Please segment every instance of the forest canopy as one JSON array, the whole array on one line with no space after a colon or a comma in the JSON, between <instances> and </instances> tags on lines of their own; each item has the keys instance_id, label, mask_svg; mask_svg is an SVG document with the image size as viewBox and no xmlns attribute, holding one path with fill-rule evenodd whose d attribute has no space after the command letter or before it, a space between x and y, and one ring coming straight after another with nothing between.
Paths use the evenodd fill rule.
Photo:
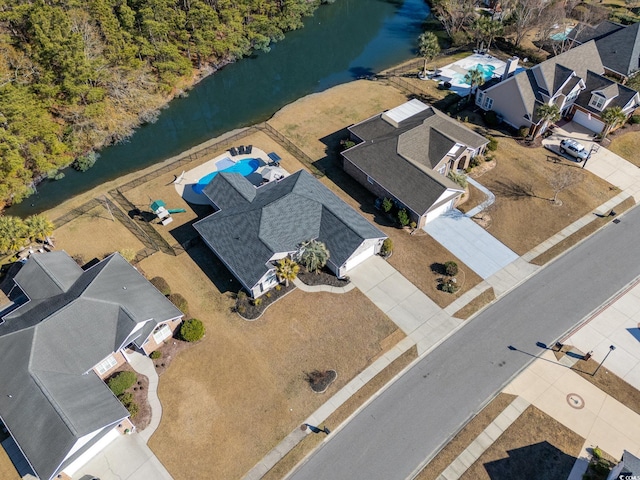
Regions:
<instances>
[{"instance_id":1,"label":"forest canopy","mask_svg":"<svg viewBox=\"0 0 640 480\"><path fill-rule=\"evenodd\" d=\"M110 143L122 141L141 123L154 121L158 109L180 90L191 84L197 76L257 50L268 50L271 42L282 39L284 32L302 27L302 17L312 14L319 3L331 3L325 0L0 0L0 203L19 202L30 194L32 181L55 176L58 170Z\"/></svg>"}]
</instances>

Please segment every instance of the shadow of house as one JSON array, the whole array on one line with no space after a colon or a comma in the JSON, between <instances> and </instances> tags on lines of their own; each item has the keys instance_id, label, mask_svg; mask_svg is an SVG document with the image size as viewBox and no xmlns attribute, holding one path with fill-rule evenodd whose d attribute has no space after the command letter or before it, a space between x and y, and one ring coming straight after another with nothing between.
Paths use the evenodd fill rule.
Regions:
<instances>
[{"instance_id":1,"label":"shadow of house","mask_svg":"<svg viewBox=\"0 0 640 480\"><path fill-rule=\"evenodd\" d=\"M509 457L483 464L490 480L566 480L575 462L576 458L563 452L555 446L546 441L507 451Z\"/></svg>"},{"instance_id":2,"label":"shadow of house","mask_svg":"<svg viewBox=\"0 0 640 480\"><path fill-rule=\"evenodd\" d=\"M640 342L640 327L635 327L637 328L627 328L627 330L636 340Z\"/></svg>"}]
</instances>

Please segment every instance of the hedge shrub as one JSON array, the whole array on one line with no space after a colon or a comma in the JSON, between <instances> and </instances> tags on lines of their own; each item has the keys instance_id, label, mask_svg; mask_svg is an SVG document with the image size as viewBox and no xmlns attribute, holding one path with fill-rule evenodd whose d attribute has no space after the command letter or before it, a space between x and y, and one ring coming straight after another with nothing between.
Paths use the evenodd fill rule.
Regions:
<instances>
[{"instance_id":1,"label":"hedge shrub","mask_svg":"<svg viewBox=\"0 0 640 480\"><path fill-rule=\"evenodd\" d=\"M137 376L135 372L129 371L124 371L119 373L113 377L108 381L108 386L112 391L118 397L124 393L127 389L131 387L135 384L137 380Z\"/></svg>"},{"instance_id":2,"label":"hedge shrub","mask_svg":"<svg viewBox=\"0 0 640 480\"><path fill-rule=\"evenodd\" d=\"M496 138L492 137L487 137L489 141L487 148L490 151L496 151L498 146L498 141Z\"/></svg>"},{"instance_id":3,"label":"hedge shrub","mask_svg":"<svg viewBox=\"0 0 640 480\"><path fill-rule=\"evenodd\" d=\"M178 293L170 293L167 297L185 316L188 312L188 303L186 299L182 295Z\"/></svg>"},{"instance_id":4,"label":"hedge shrub","mask_svg":"<svg viewBox=\"0 0 640 480\"><path fill-rule=\"evenodd\" d=\"M454 261L448 261L444 263L444 265L445 273L449 276L454 276L458 274L458 266L456 262Z\"/></svg>"},{"instance_id":5,"label":"hedge shrub","mask_svg":"<svg viewBox=\"0 0 640 480\"><path fill-rule=\"evenodd\" d=\"M385 256L389 254L393 251L393 242L390 238L386 238L383 243L380 251L381 255Z\"/></svg>"},{"instance_id":6,"label":"hedge shrub","mask_svg":"<svg viewBox=\"0 0 640 480\"><path fill-rule=\"evenodd\" d=\"M158 350L154 350L156 351L151 352L149 356L152 359L158 359L162 357L162 353Z\"/></svg>"},{"instance_id":7,"label":"hedge shrub","mask_svg":"<svg viewBox=\"0 0 640 480\"><path fill-rule=\"evenodd\" d=\"M404 227L408 225L410 221L409 215L405 209L402 209L398 211L398 220L400 223L402 227Z\"/></svg>"},{"instance_id":8,"label":"hedge shrub","mask_svg":"<svg viewBox=\"0 0 640 480\"><path fill-rule=\"evenodd\" d=\"M190 342L194 342L199 340L203 337L205 333L205 329L203 323L198 319L191 319L185 321L182 325L180 330L180 334L183 340Z\"/></svg>"},{"instance_id":9,"label":"hedge shrub","mask_svg":"<svg viewBox=\"0 0 640 480\"><path fill-rule=\"evenodd\" d=\"M167 296L171 294L171 290L169 285L166 280L162 277L158 276L151 278L150 283L164 295Z\"/></svg>"}]
</instances>

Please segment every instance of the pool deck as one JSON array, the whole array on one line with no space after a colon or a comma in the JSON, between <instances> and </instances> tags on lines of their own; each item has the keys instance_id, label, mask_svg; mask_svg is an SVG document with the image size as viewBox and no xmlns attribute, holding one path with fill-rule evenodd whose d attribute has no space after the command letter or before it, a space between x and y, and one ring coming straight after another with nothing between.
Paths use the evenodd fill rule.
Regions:
<instances>
[{"instance_id":1,"label":"pool deck","mask_svg":"<svg viewBox=\"0 0 640 480\"><path fill-rule=\"evenodd\" d=\"M256 173L260 174L265 167L272 161L265 152L259 148L253 147L251 154L240 154L233 157L228 150L214 158L192 169L185 172L176 179L174 186L177 192L183 199L192 204L205 205L210 203L204 194L199 194L194 191L192 185L197 184L200 179L217 170L216 163L226 158L231 160L235 163L242 160L251 159L259 160L261 164Z\"/></svg>"},{"instance_id":2,"label":"pool deck","mask_svg":"<svg viewBox=\"0 0 640 480\"><path fill-rule=\"evenodd\" d=\"M432 78L439 82L449 82L453 86L449 89L462 97L469 95L470 85L456 81L456 74L460 75L464 75L472 68L479 64L486 65L490 65L494 67L493 77L497 77L502 76L505 70L506 66L505 62L489 54L482 54L476 53L455 62L437 70L439 76Z\"/></svg>"}]
</instances>

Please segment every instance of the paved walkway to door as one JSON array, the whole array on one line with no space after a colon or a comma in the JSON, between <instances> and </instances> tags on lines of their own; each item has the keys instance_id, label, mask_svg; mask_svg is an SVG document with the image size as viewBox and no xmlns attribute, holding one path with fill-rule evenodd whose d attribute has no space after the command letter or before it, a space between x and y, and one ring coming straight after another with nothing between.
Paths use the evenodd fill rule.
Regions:
<instances>
[{"instance_id":1,"label":"paved walkway to door","mask_svg":"<svg viewBox=\"0 0 640 480\"><path fill-rule=\"evenodd\" d=\"M423 229L431 236L465 264L485 280L517 259L518 255L469 218L457 210L450 210L427 224Z\"/></svg>"}]
</instances>

